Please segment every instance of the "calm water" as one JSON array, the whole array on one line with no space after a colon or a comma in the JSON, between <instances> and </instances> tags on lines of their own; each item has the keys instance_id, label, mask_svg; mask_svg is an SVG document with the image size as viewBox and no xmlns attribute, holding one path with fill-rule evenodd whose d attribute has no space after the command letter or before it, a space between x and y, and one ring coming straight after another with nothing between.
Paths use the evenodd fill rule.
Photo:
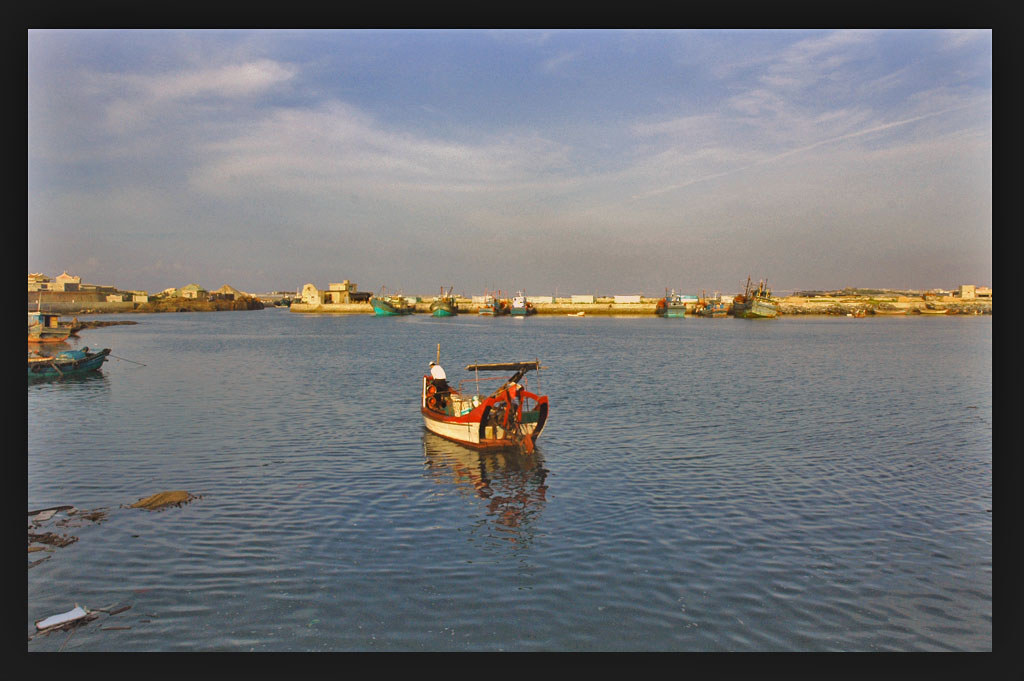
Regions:
<instances>
[{"instance_id":1,"label":"calm water","mask_svg":"<svg viewBox=\"0 0 1024 681\"><path fill-rule=\"evenodd\" d=\"M98 317L139 323L84 331L76 346L111 347L115 358L95 378L28 386L28 508L68 505L108 512L104 520L58 530L80 538L28 570L27 623L80 605L133 607L78 629L30 639L28 651L351 651L382 650L481 651L975 651L992 649L992 318L979 317L853 319L826 317L756 320L551 318L505 319L301 315L269 311ZM425 434L418 411L420 379L439 344L449 379L466 378L466 363L541 358L540 389L551 397L551 417L534 456L481 455ZM187 505L157 513L123 507L155 492L180 489L201 497Z\"/></svg>"}]
</instances>

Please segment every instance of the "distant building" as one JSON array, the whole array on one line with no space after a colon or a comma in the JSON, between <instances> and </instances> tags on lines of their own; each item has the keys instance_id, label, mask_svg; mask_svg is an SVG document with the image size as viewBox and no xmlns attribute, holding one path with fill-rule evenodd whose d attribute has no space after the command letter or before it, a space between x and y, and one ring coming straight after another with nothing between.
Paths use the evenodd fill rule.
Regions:
<instances>
[{"instance_id":1,"label":"distant building","mask_svg":"<svg viewBox=\"0 0 1024 681\"><path fill-rule=\"evenodd\" d=\"M534 304L551 304L555 302L554 296L527 296L527 302Z\"/></svg>"},{"instance_id":2,"label":"distant building","mask_svg":"<svg viewBox=\"0 0 1024 681\"><path fill-rule=\"evenodd\" d=\"M208 291L196 284L190 284L180 289L180 296L187 299L204 300L208 299L209 295Z\"/></svg>"},{"instance_id":3,"label":"distant building","mask_svg":"<svg viewBox=\"0 0 1024 681\"><path fill-rule=\"evenodd\" d=\"M595 303L595 296L591 294L583 294L579 295L571 295L571 304L580 304Z\"/></svg>"},{"instance_id":4,"label":"distant building","mask_svg":"<svg viewBox=\"0 0 1024 681\"><path fill-rule=\"evenodd\" d=\"M60 291L75 291L79 290L81 283L81 277L70 275L65 270L62 274L57 276L52 289Z\"/></svg>"},{"instance_id":5,"label":"distant building","mask_svg":"<svg viewBox=\"0 0 1024 681\"><path fill-rule=\"evenodd\" d=\"M321 293L313 283L308 283L303 286L300 295L300 299L303 304L312 305L318 305L323 303L324 299Z\"/></svg>"},{"instance_id":6,"label":"distant building","mask_svg":"<svg viewBox=\"0 0 1024 681\"><path fill-rule=\"evenodd\" d=\"M615 304L620 304L641 303L641 297L640 293L635 295L615 295L613 299Z\"/></svg>"},{"instance_id":7,"label":"distant building","mask_svg":"<svg viewBox=\"0 0 1024 681\"><path fill-rule=\"evenodd\" d=\"M305 284L299 294L300 301L305 304L313 305L326 304L346 304L359 301L364 297L357 292L357 285L349 280L344 280L339 283L329 283L327 290L320 290L312 283ZM369 298L368 294L365 299Z\"/></svg>"},{"instance_id":8,"label":"distant building","mask_svg":"<svg viewBox=\"0 0 1024 681\"><path fill-rule=\"evenodd\" d=\"M28 276L28 291L50 290L52 283L49 277L41 273L30 273Z\"/></svg>"}]
</instances>

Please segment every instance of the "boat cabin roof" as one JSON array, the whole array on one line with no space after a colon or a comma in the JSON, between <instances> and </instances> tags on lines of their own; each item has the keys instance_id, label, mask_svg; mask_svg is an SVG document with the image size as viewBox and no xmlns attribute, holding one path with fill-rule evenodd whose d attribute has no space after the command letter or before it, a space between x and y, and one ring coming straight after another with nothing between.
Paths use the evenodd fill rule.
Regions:
<instances>
[{"instance_id":1,"label":"boat cabin roof","mask_svg":"<svg viewBox=\"0 0 1024 681\"><path fill-rule=\"evenodd\" d=\"M523 371L538 370L542 368L539 361L532 361L528 362L515 362L501 363L473 364L466 366L466 371L513 371L518 372Z\"/></svg>"}]
</instances>

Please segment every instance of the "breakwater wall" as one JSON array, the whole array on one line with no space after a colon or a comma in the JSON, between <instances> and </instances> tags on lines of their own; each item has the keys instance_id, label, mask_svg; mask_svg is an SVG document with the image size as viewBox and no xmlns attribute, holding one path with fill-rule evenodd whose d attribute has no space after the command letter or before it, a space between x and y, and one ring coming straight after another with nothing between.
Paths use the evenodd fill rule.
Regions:
<instances>
[{"instance_id":1,"label":"breakwater wall","mask_svg":"<svg viewBox=\"0 0 1024 681\"><path fill-rule=\"evenodd\" d=\"M822 315L843 316L863 313L869 316L877 315L922 314L922 310L934 308L945 308L948 314L960 314L969 315L992 314L992 300L963 300L957 299L934 301L917 300L905 301L883 301L851 298L833 299L779 298L778 303L780 315ZM577 316L582 312L584 316L654 316L657 299L644 299L639 303L617 303L599 300L593 303L538 303L534 305L538 316ZM310 305L293 302L290 311L296 313L319 314L374 314L372 306L368 303ZM458 302L462 314L476 315L480 305L467 300ZM429 301L415 304L415 314L430 314Z\"/></svg>"}]
</instances>

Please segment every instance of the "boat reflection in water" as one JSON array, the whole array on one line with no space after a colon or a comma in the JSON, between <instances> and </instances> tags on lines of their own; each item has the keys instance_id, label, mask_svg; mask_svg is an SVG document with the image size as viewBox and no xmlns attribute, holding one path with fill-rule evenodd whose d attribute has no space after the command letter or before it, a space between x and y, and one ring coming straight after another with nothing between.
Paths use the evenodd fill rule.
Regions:
<instances>
[{"instance_id":1,"label":"boat reflection in water","mask_svg":"<svg viewBox=\"0 0 1024 681\"><path fill-rule=\"evenodd\" d=\"M545 482L548 471L544 468L542 458L538 450L526 455L518 446L488 451L478 451L445 439L428 431L423 432L423 442L426 475L437 482L453 484L458 493L468 496L474 496L486 501L486 513L496 529L502 532L497 538L515 542L528 543L531 538L531 525L534 518L542 511L546 501L547 486Z\"/></svg>"}]
</instances>

